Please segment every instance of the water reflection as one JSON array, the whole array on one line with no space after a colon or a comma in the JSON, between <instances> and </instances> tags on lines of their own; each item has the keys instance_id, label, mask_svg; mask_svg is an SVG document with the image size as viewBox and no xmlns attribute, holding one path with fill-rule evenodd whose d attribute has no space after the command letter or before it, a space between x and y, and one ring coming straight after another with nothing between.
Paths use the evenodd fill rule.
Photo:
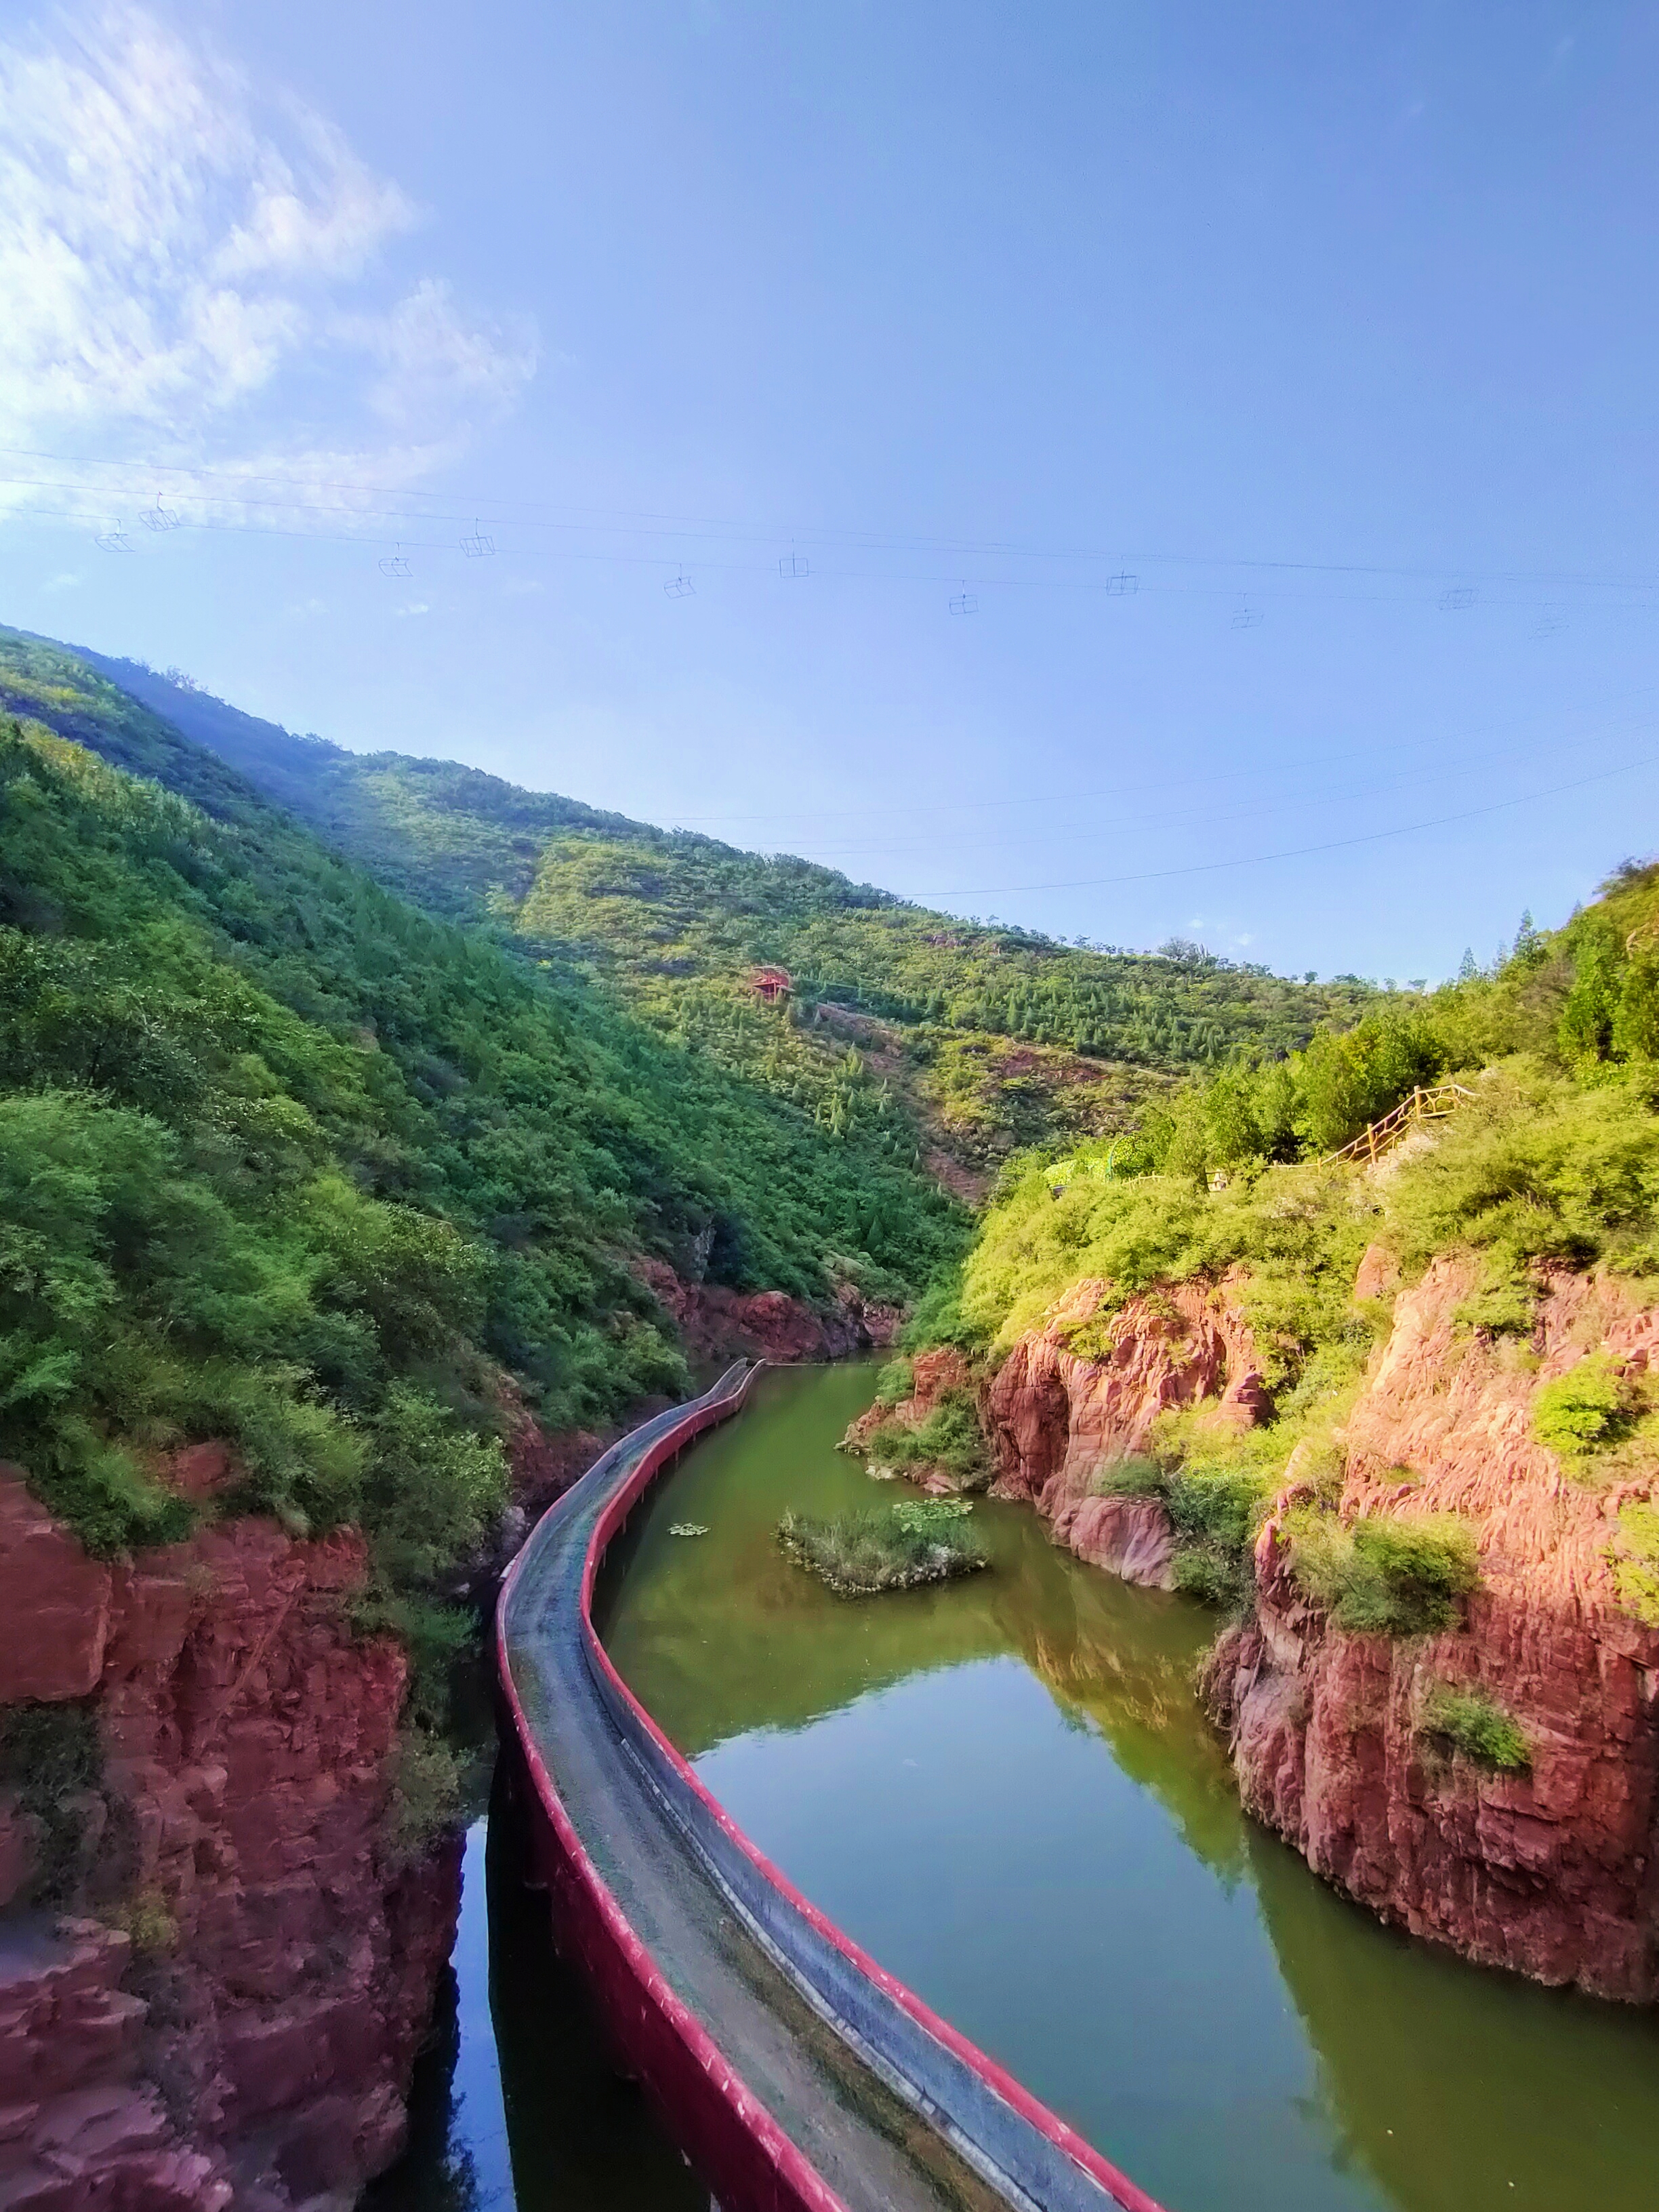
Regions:
<instances>
[{"instance_id":1,"label":"water reflection","mask_svg":"<svg viewBox=\"0 0 1659 2212\"><path fill-rule=\"evenodd\" d=\"M434 2034L416 2069L409 2154L366 2194L360 2212L708 2212L709 2197L656 2124L637 2090L611 2072L586 1993L552 1950L544 1897L525 1888L518 1827L497 1791L488 1826L481 1820L468 1835L460 1929Z\"/></svg>"},{"instance_id":2,"label":"water reflection","mask_svg":"<svg viewBox=\"0 0 1659 2212\"><path fill-rule=\"evenodd\" d=\"M1188 1601L1132 1590L1054 1551L1024 1508L980 1505L993 1571L940 1589L849 1605L781 1559L772 1533L784 1506L821 1510L883 1496L830 1446L871 1394L871 1374L846 1369L766 1376L753 1411L700 1447L651 1507L601 1594L608 1642L625 1674L738 1819L818 1904L1178 2212L1650 2212L1659 2120L1659 2032L1653 2017L1538 1990L1402 1940L1321 1885L1294 1855L1243 1819L1217 1741L1195 1704L1190 1673L1213 1623ZM671 1538L670 1519L708 1524L707 1538Z\"/></svg>"}]
</instances>

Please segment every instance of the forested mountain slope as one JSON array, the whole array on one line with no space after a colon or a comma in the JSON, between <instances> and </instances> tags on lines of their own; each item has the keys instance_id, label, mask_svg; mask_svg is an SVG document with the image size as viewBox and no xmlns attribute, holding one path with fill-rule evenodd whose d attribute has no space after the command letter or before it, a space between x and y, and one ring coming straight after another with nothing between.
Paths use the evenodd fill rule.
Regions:
<instances>
[{"instance_id":1,"label":"forested mountain slope","mask_svg":"<svg viewBox=\"0 0 1659 2212\"><path fill-rule=\"evenodd\" d=\"M1352 1021L1373 995L1356 980L1309 986L1216 959L1191 946L1149 955L1084 949L1011 928L968 925L793 857L751 854L693 833L662 830L450 763L387 752L362 757L246 715L196 688L137 664L76 652L76 657L307 820L330 844L434 913L490 921L538 963L605 981L659 1029L805 1109L836 1133L896 1107L938 1170L960 1182L1020 1145L1121 1129L1185 1069L1283 1054L1326 1020ZM0 684L66 650L0 631ZM760 963L781 964L794 981L790 1003L772 1017L755 1003L749 978ZM108 757L143 769L113 728L83 732Z\"/></svg>"},{"instance_id":2,"label":"forested mountain slope","mask_svg":"<svg viewBox=\"0 0 1659 2212\"><path fill-rule=\"evenodd\" d=\"M632 1261L649 1254L734 1288L776 1287L828 1305L838 1281L892 1297L914 1291L960 1237L951 1204L872 1131L830 1140L793 1107L665 1042L589 991L538 975L485 939L424 916L325 851L313 836L137 706L66 669L30 678L37 716L116 742L155 781L135 781L33 718L0 724L0 1233L8 1242L0 1451L27 1466L65 1516L101 1544L172 1529L179 1511L148 1476L155 1454L210 1434L236 1444L255 1498L300 1521L374 1518L381 1468L430 1464L447 1502L417 1508L445 1525L412 1535L388 1497L389 1528L428 1559L465 1547L508 1386L556 1429L592 1424L646 1392L684 1387L682 1358Z\"/></svg>"}]
</instances>

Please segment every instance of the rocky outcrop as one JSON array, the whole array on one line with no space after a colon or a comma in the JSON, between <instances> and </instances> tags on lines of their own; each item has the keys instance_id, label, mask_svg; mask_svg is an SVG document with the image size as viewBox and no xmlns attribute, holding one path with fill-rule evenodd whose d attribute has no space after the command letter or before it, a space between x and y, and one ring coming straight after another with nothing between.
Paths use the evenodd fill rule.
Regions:
<instances>
[{"instance_id":1,"label":"rocky outcrop","mask_svg":"<svg viewBox=\"0 0 1659 2212\"><path fill-rule=\"evenodd\" d=\"M1659 1636L1619 1606L1608 1562L1620 1509L1651 1480L1578 1480L1532 1434L1536 1393L1593 1352L1631 1378L1659 1370L1659 1309L1627 1280L1559 1271L1547 1278L1529 1346L1473 1330L1457 1317L1477 1288L1474 1263L1444 1258L1405 1291L1396 1261L1376 1245L1358 1271L1356 1306L1380 1317L1388 1334L1342 1431L1340 1498L1322 1474L1321 1502L1349 1523L1361 1516L1459 1515L1478 1541L1481 1582L1443 1634L1409 1638L1340 1632L1292 1577L1286 1516L1315 1498L1294 1457L1255 1547L1252 1614L1221 1635L1206 1685L1248 1808L1285 1837L1317 1871L1388 1919L1479 1960L1612 1997L1652 2002L1659 1990ZM1100 1471L1144 1449L1160 1413L1199 1408L1224 1430L1251 1426L1267 1408L1267 1391L1234 1280L1169 1287L1107 1310L1105 1285L1081 1282L1018 1342L977 1397L1004 1496L1029 1499L1077 1554L1133 1582L1168 1588L1176 1539L1158 1499L1097 1494ZM1477 1692L1509 1713L1527 1737L1530 1767L1504 1771L1475 1763L1428 1724L1431 1696L1445 1689ZM848 1431L854 1449L882 1419L917 1426L945 1391L970 1387L970 1373L955 1352L919 1358L913 1398Z\"/></svg>"},{"instance_id":2,"label":"rocky outcrop","mask_svg":"<svg viewBox=\"0 0 1659 2212\"><path fill-rule=\"evenodd\" d=\"M1238 1308L1235 1279L1216 1284L1194 1282L1129 1299L1109 1315L1102 1312L1110 1287L1099 1280L1081 1280L1013 1347L984 1395L982 1417L999 1465L995 1494L1029 1500L1051 1524L1054 1538L1090 1562L1146 1586L1172 1587L1175 1533L1158 1500L1096 1495L1101 1471L1145 1449L1159 1413L1208 1402L1218 1427L1233 1430L1253 1425L1267 1405L1267 1395L1249 1327Z\"/></svg>"},{"instance_id":3,"label":"rocky outcrop","mask_svg":"<svg viewBox=\"0 0 1659 2212\"><path fill-rule=\"evenodd\" d=\"M1471 1266L1444 1259L1396 1301L1391 1333L1346 1428L1340 1515L1462 1514L1479 1542L1482 1580L1456 1626L1437 1637L1406 1640L1340 1632L1302 1594L1290 1571L1284 1516L1299 1494L1290 1486L1258 1539L1255 1618L1224 1636L1209 1668L1212 1705L1228 1731L1245 1804L1294 1844L1316 1869L1389 1918L1475 1959L1614 1997L1650 2002L1659 1994L1659 1863L1654 1855L1659 1797L1659 1637L1617 1607L1607 1557L1626 1487L1596 1488L1571 1480L1530 1431L1536 1391L1598 1346L1630 1373L1659 1358L1659 1314L1625 1283L1560 1273L1550 1280L1530 1353L1460 1329L1455 1310L1474 1287ZM1511 1714L1528 1740L1530 1771L1502 1773L1480 1767L1424 1730L1425 1701L1437 1684L1481 1691Z\"/></svg>"},{"instance_id":4,"label":"rocky outcrop","mask_svg":"<svg viewBox=\"0 0 1659 2212\"><path fill-rule=\"evenodd\" d=\"M854 1454L866 1453L877 1431L891 1424L913 1431L920 1428L946 1396L958 1393L977 1394L976 1378L971 1365L960 1352L947 1346L918 1354L912 1362L910 1394L890 1407L876 1403L848 1425L838 1449Z\"/></svg>"},{"instance_id":5,"label":"rocky outcrop","mask_svg":"<svg viewBox=\"0 0 1659 2212\"><path fill-rule=\"evenodd\" d=\"M57 1883L96 1918L63 1922L27 1905L43 1844L40 1820L16 1797L0 1808L20 1844L1 1853L10 1905L0 1932L0 2203L45 2209L107 2203L130 2212L274 2212L292 2203L344 2209L401 2146L407 2085L459 1905L459 1858L449 1850L409 1869L392 1863L384 1838L406 1661L391 1638L355 1635L346 1609L365 1576L364 1546L351 1532L301 1542L264 1519L234 1519L128 1564L92 1560L9 1470L0 1471L0 1600L27 1628L0 1649L0 1705L83 1705L103 1754L101 1783L67 1807L77 1861Z\"/></svg>"},{"instance_id":6,"label":"rocky outcrop","mask_svg":"<svg viewBox=\"0 0 1659 2212\"><path fill-rule=\"evenodd\" d=\"M750 1357L788 1363L838 1358L858 1350L891 1345L902 1320L900 1309L865 1299L849 1285L838 1285L834 1308L821 1311L778 1290L742 1294L718 1284L684 1281L665 1261L647 1257L635 1261L635 1268L672 1319L693 1359L714 1360Z\"/></svg>"}]
</instances>

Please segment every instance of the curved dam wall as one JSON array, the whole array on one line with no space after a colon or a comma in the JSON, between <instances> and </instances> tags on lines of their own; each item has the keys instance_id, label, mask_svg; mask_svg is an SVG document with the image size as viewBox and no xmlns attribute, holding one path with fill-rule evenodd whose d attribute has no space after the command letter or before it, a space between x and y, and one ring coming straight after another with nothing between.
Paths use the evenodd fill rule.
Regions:
<instances>
[{"instance_id":1,"label":"curved dam wall","mask_svg":"<svg viewBox=\"0 0 1659 2212\"><path fill-rule=\"evenodd\" d=\"M731 1907L822 2019L985 2180L995 2201L1032 2212L1159 2212L1150 2198L805 1900L730 1819L628 1689L602 1646L591 1616L595 1582L605 1552L655 1480L691 1441L742 1408L757 1369L731 1372L706 1396L640 1429L599 1461L581 1486L613 1485L593 1521L582 1559L576 1624L586 1682L616 1734L616 1755L637 1765L664 1819L680 1833ZM749 2089L716 2036L670 1986L605 1878L550 1775L513 1677L514 1594L538 1545L555 1541L562 1500L534 1531L503 1586L496 1639L505 1704L526 1771L537 1862L552 1893L561 1942L582 1961L623 2059L653 2094L674 2133L731 2212L844 2212L844 2203Z\"/></svg>"}]
</instances>

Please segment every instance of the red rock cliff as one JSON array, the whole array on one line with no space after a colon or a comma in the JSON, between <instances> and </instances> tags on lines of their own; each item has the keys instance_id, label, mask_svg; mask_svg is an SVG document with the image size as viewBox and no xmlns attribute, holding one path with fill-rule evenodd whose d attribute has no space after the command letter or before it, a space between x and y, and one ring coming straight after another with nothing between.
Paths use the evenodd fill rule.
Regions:
<instances>
[{"instance_id":1,"label":"red rock cliff","mask_svg":"<svg viewBox=\"0 0 1659 2212\"><path fill-rule=\"evenodd\" d=\"M1254 1616L1223 1634L1207 1674L1212 1707L1228 1732L1244 1803L1300 1850L1316 1870L1389 1919L1479 1960L1634 2002L1659 1998L1659 1636L1617 1607L1607 1556L1629 1486L1600 1490L1575 1482L1531 1434L1536 1391L1597 1349L1632 1375L1659 1364L1659 1310L1627 1282L1560 1272L1549 1279L1529 1357L1456 1327L1454 1312L1475 1285L1471 1264L1445 1259L1395 1302L1391 1328L1345 1428L1340 1515L1451 1513L1465 1517L1479 1541L1482 1579L1456 1627L1432 1638L1344 1634L1301 1595L1289 1571L1283 1516L1305 1491L1289 1482L1257 1542ZM979 1397L1003 1495L1029 1499L1079 1555L1137 1583L1167 1585L1174 1533L1158 1500L1092 1496L1097 1470L1143 1448L1161 1411L1210 1403L1218 1424L1250 1425L1267 1405L1261 1375L1231 1282L1169 1287L1096 1320L1106 1285L1083 1281L1017 1345ZM1425 1699L1437 1684L1480 1690L1512 1713L1529 1740L1531 1771L1508 1774L1478 1767L1423 1729ZM914 1425L964 1375L954 1353L917 1360L915 1396L892 1416ZM1362 1265L1355 1296L1375 1300L1398 1276L1376 1249Z\"/></svg>"},{"instance_id":2,"label":"red rock cliff","mask_svg":"<svg viewBox=\"0 0 1659 2212\"><path fill-rule=\"evenodd\" d=\"M459 1856L449 1850L409 1870L391 1864L382 1839L405 1661L392 1641L354 1638L343 1607L364 1576L362 1540L349 1534L301 1543L261 1519L232 1521L125 1566L94 1560L33 1498L14 1470L0 1470L0 1616L14 1626L0 1654L0 1703L86 1701L104 1751L103 1787L83 1804L80 1894L96 1917L64 1922L24 1908L33 1839L15 1806L1 1806L0 1918L0 2203L45 2212L106 2203L125 2212L272 2212L298 2203L343 2209L400 2147L405 2090L459 1905ZM127 1918L145 1954L108 1923Z\"/></svg>"},{"instance_id":3,"label":"red rock cliff","mask_svg":"<svg viewBox=\"0 0 1659 2212\"><path fill-rule=\"evenodd\" d=\"M1103 1328L1095 1317L1109 1286L1086 1279L1075 1285L1035 1329L1020 1339L988 1388L982 1415L999 1465L996 1494L1029 1499L1052 1524L1054 1535L1083 1559L1144 1586L1170 1587L1174 1533L1157 1499L1095 1496L1091 1488L1101 1468L1142 1449L1160 1413L1212 1400L1218 1424L1248 1427L1267 1405L1267 1395L1250 1333L1236 1305L1233 1284L1189 1283L1126 1302ZM1092 1338L1108 1335L1110 1346L1097 1358L1072 1350L1073 1340L1087 1327Z\"/></svg>"},{"instance_id":4,"label":"red rock cliff","mask_svg":"<svg viewBox=\"0 0 1659 2212\"><path fill-rule=\"evenodd\" d=\"M1566 1479L1555 1455L1531 1440L1530 1408L1536 1390L1598 1346L1632 1370L1659 1358L1659 1310L1644 1305L1629 1285L1563 1273L1553 1278L1534 1341L1538 1366L1456 1330L1453 1311L1474 1285L1468 1265L1443 1260L1396 1303L1392 1331L1346 1428L1342 1515L1444 1511L1465 1515L1478 1535L1482 1580L1457 1628L1429 1639L1339 1633L1300 1594L1288 1571L1281 1502L1256 1545L1256 1617L1224 1637L1210 1671L1212 1705L1231 1734L1234 1762L1246 1806L1294 1843L1316 1869L1390 1919L1478 1960L1618 1998L1647 2002L1659 1995L1654 1819L1659 1806L1659 1635L1617 1609L1606 1558L1623 1491L1599 1492ZM1480 1689L1508 1709L1528 1735L1531 1771L1494 1774L1440 1751L1420 1732L1424 1697L1437 1681Z\"/></svg>"},{"instance_id":5,"label":"red rock cliff","mask_svg":"<svg viewBox=\"0 0 1659 2212\"><path fill-rule=\"evenodd\" d=\"M647 1258L635 1261L636 1270L671 1317L692 1358L729 1359L745 1355L781 1362L832 1359L860 1349L891 1345L902 1319L899 1309L862 1298L849 1285L839 1285L834 1310L820 1311L778 1290L742 1294L718 1284L685 1282L665 1261Z\"/></svg>"}]
</instances>

